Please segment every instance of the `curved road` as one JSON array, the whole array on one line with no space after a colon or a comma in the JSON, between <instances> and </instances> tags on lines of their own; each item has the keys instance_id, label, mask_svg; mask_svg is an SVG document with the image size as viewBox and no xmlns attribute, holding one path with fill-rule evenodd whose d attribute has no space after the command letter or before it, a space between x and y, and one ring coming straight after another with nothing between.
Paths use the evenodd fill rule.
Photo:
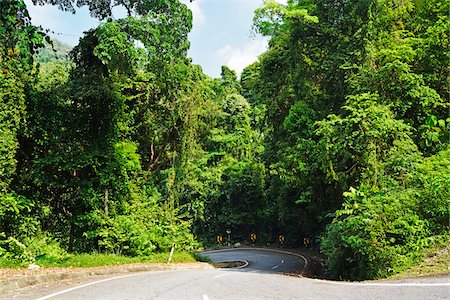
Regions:
<instances>
[{"instance_id":1,"label":"curved road","mask_svg":"<svg viewBox=\"0 0 450 300\"><path fill-rule=\"evenodd\" d=\"M248 264L243 271L248 272L258 272L281 273L294 273L301 274L302 271L308 264L307 260L304 256L288 252L278 250L274 250L253 248L237 248L235 249L230 249L214 251L209 251L201 253L204 256L208 257L213 262L218 262L238 260L242 260L249 263Z\"/></svg>"},{"instance_id":2,"label":"curved road","mask_svg":"<svg viewBox=\"0 0 450 300\"><path fill-rule=\"evenodd\" d=\"M214 261L233 260L246 260L250 263L246 268L235 269L184 270L176 271L148 272L132 274L89 283L63 290L57 290L52 294L47 290L35 291L34 295L23 293L21 298L17 292L15 299L168 299L188 299L203 300L226 299L353 299L450 299L450 287L449 278L439 278L417 279L413 282L376 282L352 283L336 282L281 275L280 272L300 272L307 262L300 256L266 250L248 249L237 249L228 251L206 252L202 253Z\"/></svg>"}]
</instances>

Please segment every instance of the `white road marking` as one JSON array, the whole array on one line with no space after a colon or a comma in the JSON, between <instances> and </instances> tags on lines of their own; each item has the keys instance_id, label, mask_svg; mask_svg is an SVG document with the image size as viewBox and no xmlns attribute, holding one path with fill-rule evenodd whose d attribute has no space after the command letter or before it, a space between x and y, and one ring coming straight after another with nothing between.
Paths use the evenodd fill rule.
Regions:
<instances>
[{"instance_id":1,"label":"white road marking","mask_svg":"<svg viewBox=\"0 0 450 300\"><path fill-rule=\"evenodd\" d=\"M102 280L89 283L78 286L73 287L65 290L48 295L37 299L35 300L43 300L47 299L75 290L89 286L105 282L117 279L121 279L123 278L136 276L141 275L146 273L139 273L137 274L133 274L116 277L104 279Z\"/></svg>"},{"instance_id":2,"label":"white road marking","mask_svg":"<svg viewBox=\"0 0 450 300\"><path fill-rule=\"evenodd\" d=\"M201 297L203 297L203 300L209 300L209 297L205 294Z\"/></svg>"},{"instance_id":3,"label":"white road marking","mask_svg":"<svg viewBox=\"0 0 450 300\"><path fill-rule=\"evenodd\" d=\"M226 272L228 273L224 273L213 276L213 278L218 278L232 274L232 272Z\"/></svg>"},{"instance_id":4,"label":"white road marking","mask_svg":"<svg viewBox=\"0 0 450 300\"><path fill-rule=\"evenodd\" d=\"M276 265L271 268L274 269L275 269L279 267L279 265Z\"/></svg>"},{"instance_id":5,"label":"white road marking","mask_svg":"<svg viewBox=\"0 0 450 300\"><path fill-rule=\"evenodd\" d=\"M313 279L309 279L323 284L343 285L360 286L378 286L407 287L425 287L446 286L450 286L450 282L434 283L416 283L412 282L398 283L387 283L365 282L345 282L333 281L325 280ZM304 278L304 279L309 280L305 278Z\"/></svg>"},{"instance_id":6,"label":"white road marking","mask_svg":"<svg viewBox=\"0 0 450 300\"><path fill-rule=\"evenodd\" d=\"M397 287L401 286L412 287L425 287L444 286L450 286L450 283L368 283L364 285L373 286L392 286Z\"/></svg>"}]
</instances>

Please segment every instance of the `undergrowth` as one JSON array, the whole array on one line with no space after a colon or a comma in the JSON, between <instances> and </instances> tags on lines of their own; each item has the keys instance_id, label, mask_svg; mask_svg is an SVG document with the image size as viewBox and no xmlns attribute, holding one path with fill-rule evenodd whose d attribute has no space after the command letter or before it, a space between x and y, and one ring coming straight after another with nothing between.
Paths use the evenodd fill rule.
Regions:
<instances>
[{"instance_id":1,"label":"undergrowth","mask_svg":"<svg viewBox=\"0 0 450 300\"><path fill-rule=\"evenodd\" d=\"M34 263L41 267L91 267L108 266L138 263L167 263L169 255L169 253L155 253L147 256L137 257L130 257L113 254L106 254L97 253L93 254L69 254L64 257L37 257ZM191 263L196 262L197 255L189 252L175 252L170 263ZM0 260L0 268L16 268L27 267L28 263L11 260L4 260Z\"/></svg>"}]
</instances>

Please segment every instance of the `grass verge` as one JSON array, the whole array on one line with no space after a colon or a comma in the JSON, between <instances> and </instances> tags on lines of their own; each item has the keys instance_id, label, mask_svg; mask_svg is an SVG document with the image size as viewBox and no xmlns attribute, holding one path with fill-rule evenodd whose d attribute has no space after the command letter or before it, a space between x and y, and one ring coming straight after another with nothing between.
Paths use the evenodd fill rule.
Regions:
<instances>
[{"instance_id":1,"label":"grass verge","mask_svg":"<svg viewBox=\"0 0 450 300\"><path fill-rule=\"evenodd\" d=\"M192 253L193 256L195 260L199 262L204 262L209 263L212 261L207 257L198 253L194 253L196 252Z\"/></svg>"},{"instance_id":2,"label":"grass verge","mask_svg":"<svg viewBox=\"0 0 450 300\"><path fill-rule=\"evenodd\" d=\"M430 276L444 274L448 274L450 271L450 244L445 247L431 250L427 254L424 260L420 263L399 274L394 275L389 279L399 279L416 277L425 276Z\"/></svg>"},{"instance_id":3,"label":"grass verge","mask_svg":"<svg viewBox=\"0 0 450 300\"><path fill-rule=\"evenodd\" d=\"M60 258L48 257L38 257L34 263L42 267L91 267L108 266L129 264L136 263L167 263L169 255L169 253L155 253L149 256L141 257L129 257L112 254L101 254L98 253L94 254L71 254ZM170 263L193 263L197 261L202 261L196 259L197 254L186 252L175 252ZM21 262L5 260L0 260L0 268L23 268L28 266L29 262Z\"/></svg>"}]
</instances>

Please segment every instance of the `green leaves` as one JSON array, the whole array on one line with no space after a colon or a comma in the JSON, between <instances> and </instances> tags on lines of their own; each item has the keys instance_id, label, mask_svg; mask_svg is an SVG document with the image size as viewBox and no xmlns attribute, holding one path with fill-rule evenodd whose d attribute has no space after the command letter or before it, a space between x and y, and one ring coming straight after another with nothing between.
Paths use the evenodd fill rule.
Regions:
<instances>
[{"instance_id":1,"label":"green leaves","mask_svg":"<svg viewBox=\"0 0 450 300\"><path fill-rule=\"evenodd\" d=\"M297 4L292 3L288 3L288 5L283 5L273 0L265 0L262 7L255 10L255 15L253 21L255 30L259 33L265 36L277 36L285 25L289 25L291 22L308 26L319 23L319 18L309 14L310 6L301 2Z\"/></svg>"},{"instance_id":2,"label":"green leaves","mask_svg":"<svg viewBox=\"0 0 450 300\"><path fill-rule=\"evenodd\" d=\"M386 276L396 263L396 252L402 253L409 251L402 246L406 241L401 236L407 232L399 230L400 226L409 226L411 221L416 227L410 227L412 236L425 225L408 220L412 211L403 207L400 213L397 209L404 204L410 205L408 200L390 196L383 197L384 193L374 194L369 190L365 190L363 194L352 193L345 202L342 209L337 211L335 220L328 228L322 242L321 249L326 254L328 270L334 276L342 276L348 279L361 278L370 278ZM415 242L414 237L410 237L412 242ZM397 236L395 232L402 232Z\"/></svg>"},{"instance_id":3,"label":"green leaves","mask_svg":"<svg viewBox=\"0 0 450 300\"><path fill-rule=\"evenodd\" d=\"M10 254L24 260L61 250L54 237L69 251L104 251L140 256L169 249L174 242L187 250L196 245L193 234L205 240L229 227L243 240L251 231L269 235L282 231L293 237L311 236L312 240L320 241L330 274L355 279L375 278L389 275L414 263L432 242L431 235L439 236L448 230L449 169L448 68L448 1L343 1L311 0L289 1L285 6L270 0L255 11L255 30L270 37L269 50L243 72L240 82L233 70L223 66L220 80L209 78L187 58L188 34L192 26L192 13L177 0L117 0L112 4L124 6L129 16L120 20L109 20L88 32L71 53L73 64L57 62L41 52L39 78L34 82L32 55L42 43L43 32L31 24L22 0L7 0L0 17L0 181L0 255ZM93 15L103 19L111 15L111 1L82 0L77 5L87 5ZM74 1L39 1L56 3L70 10ZM40 228L48 232L40 235Z\"/></svg>"},{"instance_id":4,"label":"green leaves","mask_svg":"<svg viewBox=\"0 0 450 300\"><path fill-rule=\"evenodd\" d=\"M422 257L423 249L432 245L430 236L444 234L449 227L448 219L449 209L449 179L450 169L448 168L449 150L445 150L432 157L410 163L409 170L409 175L403 177L403 188L399 188L394 181L390 181L382 189L376 190L363 186L357 189L351 187L349 192L343 193L346 199L341 209L336 212L336 219L328 226L323 238L321 247L327 258L327 264L331 275L349 278L372 278L383 277L407 268Z\"/></svg>"},{"instance_id":5,"label":"green leaves","mask_svg":"<svg viewBox=\"0 0 450 300\"><path fill-rule=\"evenodd\" d=\"M118 164L126 170L132 171L136 171L141 169L140 161L140 157L137 153L137 146L134 142L123 141L115 144L114 147L115 153L117 160Z\"/></svg>"},{"instance_id":6,"label":"green leaves","mask_svg":"<svg viewBox=\"0 0 450 300\"><path fill-rule=\"evenodd\" d=\"M317 122L318 128L316 133L322 137L321 142L327 150L327 156L332 159L334 168L331 172L337 172L339 177L348 184L354 184L348 179L357 174L362 178L372 181L372 184L377 185L377 177L383 174L383 162L386 158L388 151L396 141L406 141L410 139L410 127L400 120L395 119L389 107L377 104L378 95L363 94L361 95L349 96L347 101L348 105L342 107L345 112L343 117L331 115L327 121L321 121Z\"/></svg>"},{"instance_id":7,"label":"green leaves","mask_svg":"<svg viewBox=\"0 0 450 300\"><path fill-rule=\"evenodd\" d=\"M284 10L285 12L285 7L273 0L263 1L264 5L262 7L255 10L255 15L253 20L255 29L263 35L268 36L274 35L279 29L282 23L282 17Z\"/></svg>"},{"instance_id":8,"label":"green leaves","mask_svg":"<svg viewBox=\"0 0 450 300\"><path fill-rule=\"evenodd\" d=\"M438 117L434 115L429 115L426 120L424 124L419 127L418 131L420 135L419 145L426 150L435 152L436 150L445 149L450 141L450 118L445 119L438 119Z\"/></svg>"},{"instance_id":9,"label":"green leaves","mask_svg":"<svg viewBox=\"0 0 450 300\"><path fill-rule=\"evenodd\" d=\"M133 63L136 58L137 53L133 43L126 32L121 31L121 25L117 22L107 22L102 25L95 31L94 35L98 40L98 45L93 50L93 54L97 56L102 62L104 64L108 66L112 72L116 70L126 74L133 74L135 67Z\"/></svg>"},{"instance_id":10,"label":"green leaves","mask_svg":"<svg viewBox=\"0 0 450 300\"><path fill-rule=\"evenodd\" d=\"M259 57L260 61L243 72L244 92L267 106L264 161L271 168L268 175L266 195L276 206L277 221L299 235L308 230L320 231L335 217L321 242L332 275L362 278L388 275L382 269L399 270L417 259L420 247L427 247L427 235L441 234L443 230L429 231L430 219L419 213L418 194L424 187L419 185L412 188L410 178L418 175L417 168L421 161L448 147L449 128L446 120L448 113L448 62L448 39L448 1L355 1L302 0L289 2L286 6L269 1L255 13L255 28L261 34L270 36L269 50ZM399 220L382 217L384 213L389 214L393 208L406 211L404 214L393 212ZM444 212L435 202L429 206L438 215ZM439 198L446 193L439 189ZM404 204L395 199L403 197ZM441 170L444 179L446 171Z\"/></svg>"},{"instance_id":11,"label":"green leaves","mask_svg":"<svg viewBox=\"0 0 450 300\"><path fill-rule=\"evenodd\" d=\"M20 139L27 127L26 114L26 104L27 96L30 90L29 86L34 78L33 69L33 60L32 55L36 49L42 45L44 35L39 28L32 25L25 5L22 0L7 0L2 2L0 20L0 147L0 256L13 256L18 259L29 259L26 248L18 239L26 235L28 230L31 235L34 231L33 224L36 220L29 216L33 203L18 193L12 183L16 177L18 164L22 163L18 158L20 151Z\"/></svg>"}]
</instances>

